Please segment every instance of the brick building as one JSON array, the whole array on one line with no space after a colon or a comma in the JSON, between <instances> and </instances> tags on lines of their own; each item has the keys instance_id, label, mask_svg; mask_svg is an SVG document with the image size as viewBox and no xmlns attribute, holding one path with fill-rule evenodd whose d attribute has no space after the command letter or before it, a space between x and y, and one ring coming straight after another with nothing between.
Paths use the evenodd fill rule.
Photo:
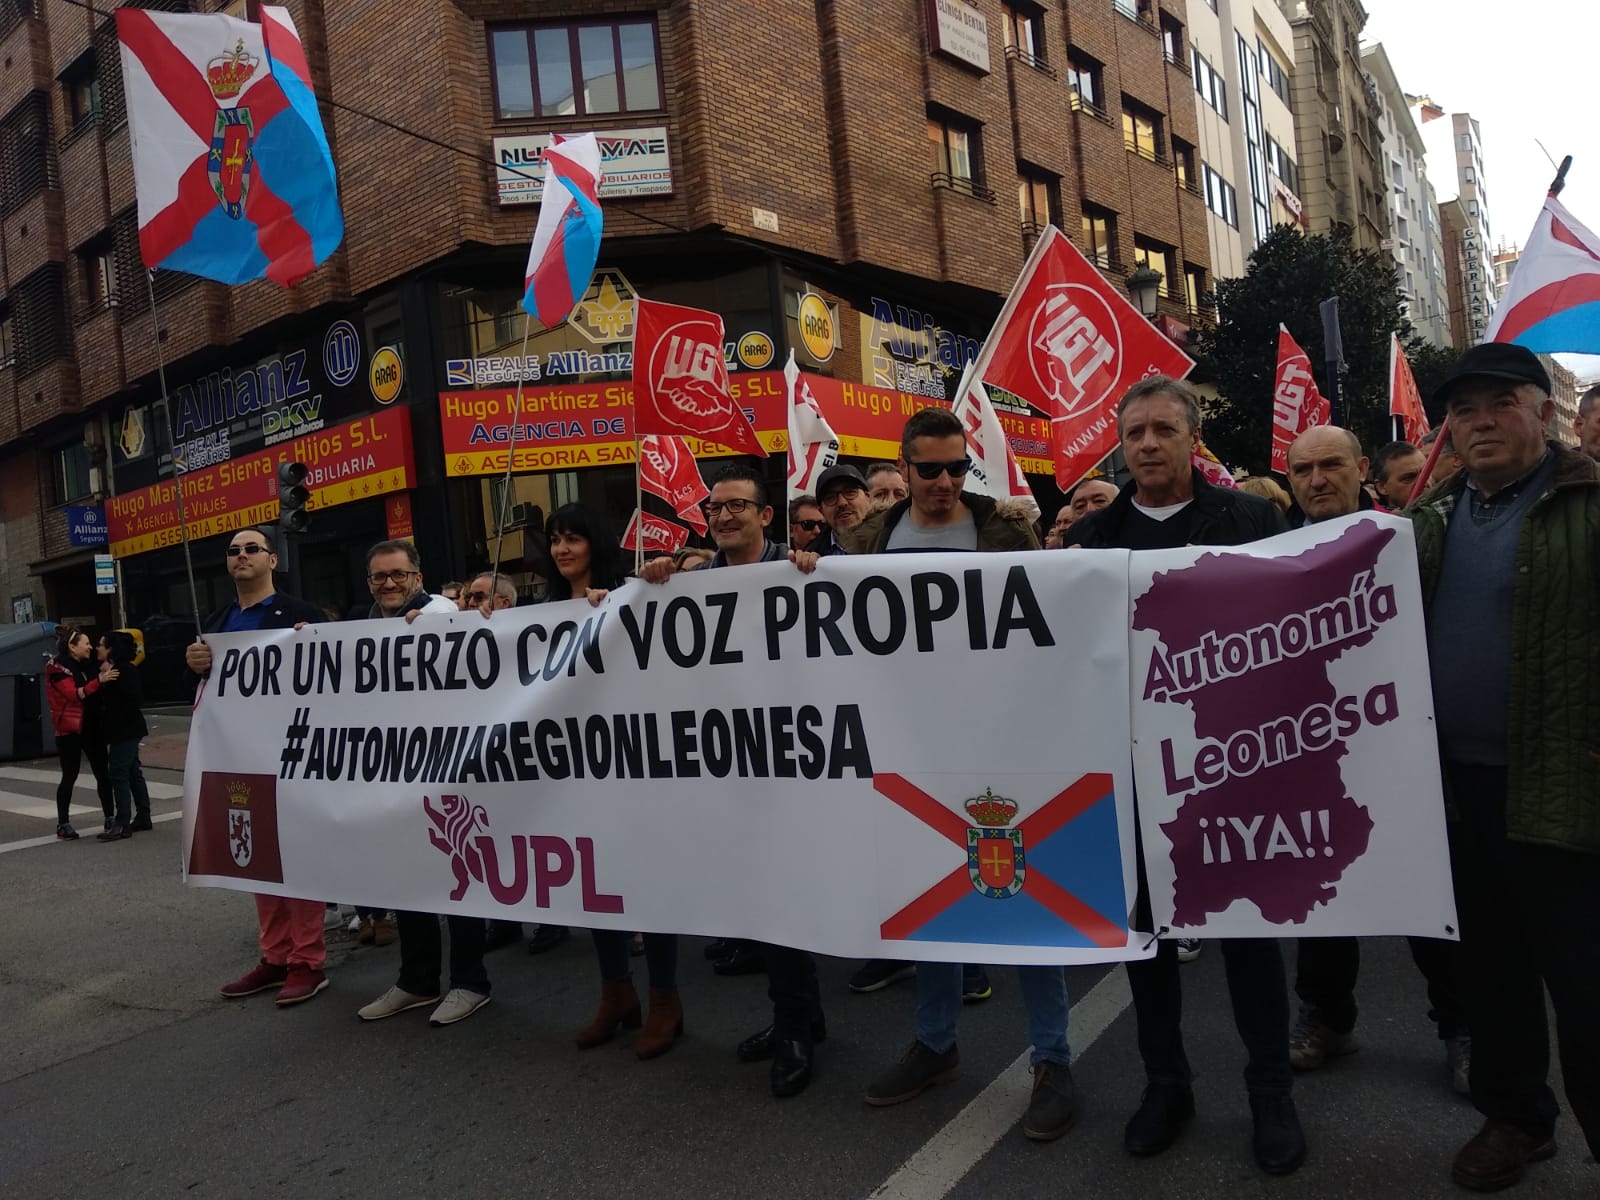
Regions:
<instances>
[{"instance_id":1,"label":"brick building","mask_svg":"<svg viewBox=\"0 0 1600 1200\"><path fill-rule=\"evenodd\" d=\"M407 1L374 20L369 5L290 0L320 94L339 177L347 233L339 252L294 290L158 276L156 287L176 457L204 493L190 500L204 607L226 592L220 552L226 532L273 515L263 474L290 455L312 466L315 518L300 547L304 592L340 610L362 600L361 549L387 532L414 533L433 585L486 562L500 503L524 519L573 499L604 509L620 529L633 507L630 299L636 294L720 311L736 388L770 446L782 438L780 367L790 347L822 382L847 455L889 457L905 412L951 395L961 366L974 355L1040 226L1055 220L1121 286L1137 263L1163 273L1160 315L1174 337L1206 309L1210 262L1194 157L1196 122L1183 0L770 0ZM5 367L0 369L0 490L5 586L39 616L123 619L92 587L91 549L70 545L65 505L105 499L130 622L189 610L175 525L148 517L172 502L172 462L156 378L154 323L138 255L133 186L115 32L108 16L57 0L5 0L0 9L0 155L4 156ZM595 283L570 322L527 339L519 302L545 135L591 130L606 143L606 233ZM1049 472L1042 419L1002 414L1029 471ZM512 496L499 492L517 379L524 384ZM511 534L506 558L521 561L521 534ZM223 8L166 0L143 8Z\"/></svg>"}]
</instances>

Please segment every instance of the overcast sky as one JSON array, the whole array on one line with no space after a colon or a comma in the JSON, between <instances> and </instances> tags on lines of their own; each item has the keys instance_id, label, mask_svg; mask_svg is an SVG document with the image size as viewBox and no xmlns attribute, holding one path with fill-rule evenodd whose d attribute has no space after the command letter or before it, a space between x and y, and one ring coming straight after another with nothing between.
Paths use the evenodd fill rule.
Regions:
<instances>
[{"instance_id":1,"label":"overcast sky","mask_svg":"<svg viewBox=\"0 0 1600 1200\"><path fill-rule=\"evenodd\" d=\"M1600 2L1591 0L1363 0L1369 15L1362 42L1383 42L1402 88L1411 93L1428 95L1448 112L1468 111L1480 122L1493 237L1520 244L1526 241L1555 171L1539 144L1557 161L1569 153L1575 158L1560 201L1588 228L1600 233L1600 122L1596 122L1596 77L1600 72ZM1600 378L1600 357L1567 359L1580 378ZM1430 162L1430 176L1437 176L1442 168Z\"/></svg>"}]
</instances>

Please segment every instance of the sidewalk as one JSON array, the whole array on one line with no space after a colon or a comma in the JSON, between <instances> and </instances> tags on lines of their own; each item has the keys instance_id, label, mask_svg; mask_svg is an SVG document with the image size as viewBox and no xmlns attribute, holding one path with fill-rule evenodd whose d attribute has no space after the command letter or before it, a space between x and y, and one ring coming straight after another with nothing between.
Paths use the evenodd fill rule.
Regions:
<instances>
[{"instance_id":1,"label":"sidewalk","mask_svg":"<svg viewBox=\"0 0 1600 1200\"><path fill-rule=\"evenodd\" d=\"M149 709L145 712L149 733L141 743L139 760L147 768L180 772L184 770L191 719L190 711L186 706Z\"/></svg>"}]
</instances>

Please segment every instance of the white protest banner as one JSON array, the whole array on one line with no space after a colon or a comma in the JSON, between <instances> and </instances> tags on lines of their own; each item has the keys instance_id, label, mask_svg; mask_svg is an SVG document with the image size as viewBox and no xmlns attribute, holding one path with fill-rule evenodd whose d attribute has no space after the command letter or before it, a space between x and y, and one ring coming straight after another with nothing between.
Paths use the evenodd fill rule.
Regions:
<instances>
[{"instance_id":1,"label":"white protest banner","mask_svg":"<svg viewBox=\"0 0 1600 1200\"><path fill-rule=\"evenodd\" d=\"M1403 934L1453 939L1457 934L1412 525L1404 519L1367 512L1225 551L1199 547L1135 554L1131 560L1133 728L1144 856L1156 924L1182 937L1305 936Z\"/></svg>"},{"instance_id":2,"label":"white protest banner","mask_svg":"<svg viewBox=\"0 0 1600 1200\"><path fill-rule=\"evenodd\" d=\"M809 576L786 562L686 573L661 586L633 580L593 608L583 601L501 611L314 626L299 631L211 636L215 664L194 715L185 780L185 872L192 883L382 907L625 929L753 938L845 956L980 962L1077 963L1143 957L1147 938L1126 929L1134 888L1126 614L1128 554L1088 550L1072 556L1026 554L829 557Z\"/></svg>"}]
</instances>

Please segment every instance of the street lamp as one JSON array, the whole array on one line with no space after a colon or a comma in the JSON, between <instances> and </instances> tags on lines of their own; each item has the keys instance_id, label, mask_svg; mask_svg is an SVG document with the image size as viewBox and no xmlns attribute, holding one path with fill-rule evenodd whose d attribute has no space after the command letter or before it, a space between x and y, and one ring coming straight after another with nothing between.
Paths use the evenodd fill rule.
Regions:
<instances>
[{"instance_id":1,"label":"street lamp","mask_svg":"<svg viewBox=\"0 0 1600 1200\"><path fill-rule=\"evenodd\" d=\"M1146 264L1142 264L1127 277L1127 287L1137 309L1148 319L1154 320L1158 312L1159 290L1164 276Z\"/></svg>"}]
</instances>

